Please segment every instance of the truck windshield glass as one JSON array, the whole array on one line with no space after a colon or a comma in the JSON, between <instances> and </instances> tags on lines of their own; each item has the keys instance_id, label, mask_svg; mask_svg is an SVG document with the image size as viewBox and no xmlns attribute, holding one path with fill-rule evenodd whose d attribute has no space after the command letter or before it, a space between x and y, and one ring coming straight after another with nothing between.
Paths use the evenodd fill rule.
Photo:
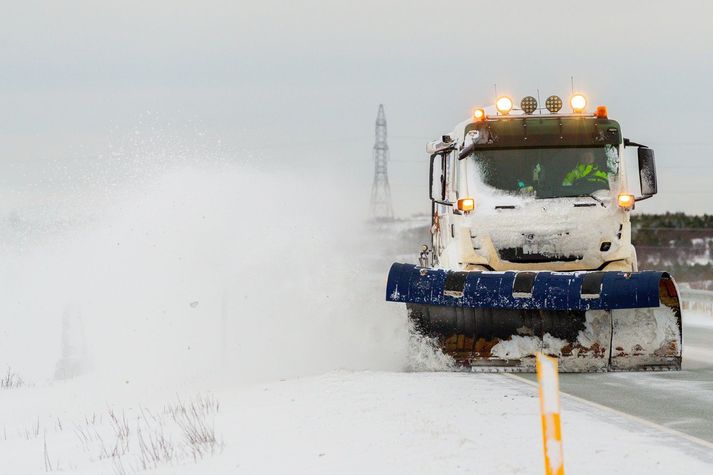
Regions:
<instances>
[{"instance_id":1,"label":"truck windshield glass","mask_svg":"<svg viewBox=\"0 0 713 475\"><path fill-rule=\"evenodd\" d=\"M617 150L614 146L608 145L603 147L510 149L476 150L471 158L478 165L482 181L489 186L505 192L527 195L544 198L583 196L590 195L597 190L610 190L610 179L615 177L618 172L618 159Z\"/></svg>"}]
</instances>

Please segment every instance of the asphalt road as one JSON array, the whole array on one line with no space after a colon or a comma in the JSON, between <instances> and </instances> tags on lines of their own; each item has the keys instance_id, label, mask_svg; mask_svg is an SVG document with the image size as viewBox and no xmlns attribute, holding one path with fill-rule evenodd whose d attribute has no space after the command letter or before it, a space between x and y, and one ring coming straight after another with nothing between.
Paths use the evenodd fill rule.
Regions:
<instances>
[{"instance_id":1,"label":"asphalt road","mask_svg":"<svg viewBox=\"0 0 713 475\"><path fill-rule=\"evenodd\" d=\"M700 439L713 443L713 328L684 326L683 367L681 371L665 372L560 374L560 391L617 410ZM521 374L517 376L533 381L537 380L535 374Z\"/></svg>"}]
</instances>

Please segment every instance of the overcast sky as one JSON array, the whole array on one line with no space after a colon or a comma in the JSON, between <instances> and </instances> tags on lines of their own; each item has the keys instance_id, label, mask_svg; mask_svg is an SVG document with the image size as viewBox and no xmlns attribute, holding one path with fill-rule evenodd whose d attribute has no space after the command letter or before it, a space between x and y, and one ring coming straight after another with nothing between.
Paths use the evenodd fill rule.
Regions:
<instances>
[{"instance_id":1,"label":"overcast sky","mask_svg":"<svg viewBox=\"0 0 713 475\"><path fill-rule=\"evenodd\" d=\"M494 102L493 86L517 99L540 90L542 98L553 93L568 97L571 81L595 103L608 105L610 117L620 120L625 136L655 148L659 170L659 196L640 205L646 211L677 210L713 213L713 3L705 1L489 1L238 1L131 1L103 2L66 0L61 2L2 2L0 24L0 184L5 212L31 193L39 200L65 187L87 168L99 166L124 138L138 133L157 146L163 143L159 136L204 137L196 154L226 153L240 159L248 155L265 167L290 167L298 180L302 171L318 166L339 170L363 184L365 207L373 171L372 154L374 120L379 102L386 106L391 152L390 177L397 214L427 210L425 142L449 130L476 106Z\"/></svg>"}]
</instances>

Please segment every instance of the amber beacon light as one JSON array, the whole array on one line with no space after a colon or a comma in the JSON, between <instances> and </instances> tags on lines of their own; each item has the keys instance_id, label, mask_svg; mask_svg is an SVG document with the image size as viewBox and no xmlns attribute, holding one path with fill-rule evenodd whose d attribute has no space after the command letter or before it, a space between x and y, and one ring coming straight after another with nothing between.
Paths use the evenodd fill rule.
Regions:
<instances>
[{"instance_id":1,"label":"amber beacon light","mask_svg":"<svg viewBox=\"0 0 713 475\"><path fill-rule=\"evenodd\" d=\"M463 198L458 200L457 203L457 208L462 211L467 213L473 211L475 207L475 202L473 198L467 197L468 198Z\"/></svg>"}]
</instances>

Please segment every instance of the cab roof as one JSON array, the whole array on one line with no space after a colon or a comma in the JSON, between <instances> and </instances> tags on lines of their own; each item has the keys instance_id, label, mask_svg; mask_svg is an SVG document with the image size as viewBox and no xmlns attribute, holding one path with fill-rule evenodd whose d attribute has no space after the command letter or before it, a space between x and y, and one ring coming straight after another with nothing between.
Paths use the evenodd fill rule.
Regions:
<instances>
[{"instance_id":1,"label":"cab roof","mask_svg":"<svg viewBox=\"0 0 713 475\"><path fill-rule=\"evenodd\" d=\"M580 115L527 115L490 117L480 121L471 121L465 125L463 133L464 141L468 140L469 133L475 139L473 144L474 148L518 148L523 147L592 146L617 145L622 143L622 136L619 123L611 119Z\"/></svg>"}]
</instances>

